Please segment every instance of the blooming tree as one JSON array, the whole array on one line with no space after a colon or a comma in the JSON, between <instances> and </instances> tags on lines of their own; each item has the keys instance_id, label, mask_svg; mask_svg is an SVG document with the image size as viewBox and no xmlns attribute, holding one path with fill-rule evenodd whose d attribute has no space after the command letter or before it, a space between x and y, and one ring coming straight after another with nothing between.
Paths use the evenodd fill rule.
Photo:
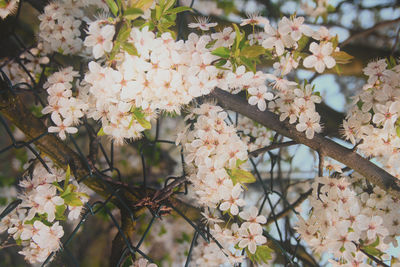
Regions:
<instances>
[{"instance_id":1,"label":"blooming tree","mask_svg":"<svg viewBox=\"0 0 400 267\"><path fill-rule=\"evenodd\" d=\"M11 167L21 175L1 188L17 188L5 195L4 210L0 216L0 231L5 237L2 247L15 246L27 262L47 264L59 257L76 235L85 236L84 224L90 215L109 219L103 224L111 223L114 236L108 246L109 266L237 266L241 264L301 266L318 266L328 262L334 266L400 266L397 252L399 229L400 170L398 166L400 147L400 64L396 52L400 32L385 32L384 37L393 42L389 52L362 65L347 46L357 39L399 22L400 18L382 21L343 40L328 26L348 0L332 5L327 0L301 1L302 11L279 16L273 15L272 6L285 13L288 7L268 2L266 11L244 15L248 6L232 1L120 0L88 0L26 1L0 0L0 18L16 26L22 12L38 11L35 42L28 47L18 35L15 26L9 27L10 42L15 42L22 51L1 60L0 106L1 122L12 143L0 150L3 154L17 148ZM339 113L323 104L328 100L322 92L324 74L352 75L349 66L358 69L360 86L353 90L346 117L339 114L339 122L333 117ZM291 181L292 172L296 172L295 155L310 159L314 168L307 180ZM377 3L374 8L390 9L395 15L398 8ZM300 147L309 147L310 151L295 151ZM360 3L351 8L368 9Z\"/></svg>"}]
</instances>

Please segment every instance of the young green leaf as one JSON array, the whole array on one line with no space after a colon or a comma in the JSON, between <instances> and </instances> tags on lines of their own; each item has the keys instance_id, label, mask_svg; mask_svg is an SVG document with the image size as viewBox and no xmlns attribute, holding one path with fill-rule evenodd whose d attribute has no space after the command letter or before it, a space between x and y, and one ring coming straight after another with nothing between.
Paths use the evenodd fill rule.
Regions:
<instances>
[{"instance_id":1,"label":"young green leaf","mask_svg":"<svg viewBox=\"0 0 400 267\"><path fill-rule=\"evenodd\" d=\"M241 50L240 55L241 56L249 58L255 58L259 56L264 54L266 50L262 46L256 45L252 46L245 47Z\"/></svg>"},{"instance_id":2,"label":"young green leaf","mask_svg":"<svg viewBox=\"0 0 400 267\"><path fill-rule=\"evenodd\" d=\"M67 164L66 177L64 183L64 190L66 190L67 186L68 186L71 174L70 166L68 165Z\"/></svg>"},{"instance_id":3,"label":"young green leaf","mask_svg":"<svg viewBox=\"0 0 400 267\"><path fill-rule=\"evenodd\" d=\"M253 62L253 61L245 57L241 56L240 59L240 60L247 68L248 69L254 72L255 74L256 70L255 66Z\"/></svg>"},{"instance_id":4,"label":"young green leaf","mask_svg":"<svg viewBox=\"0 0 400 267\"><path fill-rule=\"evenodd\" d=\"M130 20L134 20L135 19L144 13L142 9L138 8L130 7L132 8L128 8L124 13L124 17Z\"/></svg>"},{"instance_id":5,"label":"young green leaf","mask_svg":"<svg viewBox=\"0 0 400 267\"><path fill-rule=\"evenodd\" d=\"M234 185L238 183L242 184L249 183L254 183L256 180L254 176L249 172L238 168L233 168L235 169L226 169L226 170L232 181Z\"/></svg>"},{"instance_id":6,"label":"young green leaf","mask_svg":"<svg viewBox=\"0 0 400 267\"><path fill-rule=\"evenodd\" d=\"M230 56L230 50L228 48L224 47L220 47L215 49L210 53L213 55L215 55L225 59L228 59Z\"/></svg>"},{"instance_id":7,"label":"young green leaf","mask_svg":"<svg viewBox=\"0 0 400 267\"><path fill-rule=\"evenodd\" d=\"M135 46L134 45L134 44L127 42L125 42L121 44L122 49L128 53L128 54L138 56L138 52Z\"/></svg>"},{"instance_id":8,"label":"young green leaf","mask_svg":"<svg viewBox=\"0 0 400 267\"><path fill-rule=\"evenodd\" d=\"M263 246L257 246L257 249L255 253L253 254L251 254L249 250L246 248L247 255L252 262L255 263L261 264L263 263L267 264L270 259L271 261L272 257L271 255L274 251L266 245L261 245Z\"/></svg>"},{"instance_id":9,"label":"young green leaf","mask_svg":"<svg viewBox=\"0 0 400 267\"><path fill-rule=\"evenodd\" d=\"M296 50L300 52L301 51L305 48L309 41L309 37L308 37L304 35L303 35L298 42L298 46Z\"/></svg>"},{"instance_id":10,"label":"young green leaf","mask_svg":"<svg viewBox=\"0 0 400 267\"><path fill-rule=\"evenodd\" d=\"M341 64L346 64L351 62L351 61L354 57L343 51L339 51L337 52L333 52L331 56L336 60L336 63Z\"/></svg>"},{"instance_id":11,"label":"young green leaf","mask_svg":"<svg viewBox=\"0 0 400 267\"><path fill-rule=\"evenodd\" d=\"M134 109L130 111L133 113L132 115L138 122L143 128L147 129L151 129L151 123L145 119L145 115L143 111L142 113L142 110L138 108L134 108Z\"/></svg>"},{"instance_id":12,"label":"young green leaf","mask_svg":"<svg viewBox=\"0 0 400 267\"><path fill-rule=\"evenodd\" d=\"M186 11L192 11L192 8L185 6L181 6L179 7L178 7L171 9L167 11L166 10L166 14L175 14Z\"/></svg>"},{"instance_id":13,"label":"young green leaf","mask_svg":"<svg viewBox=\"0 0 400 267\"><path fill-rule=\"evenodd\" d=\"M114 16L117 16L118 12L118 7L114 0L106 0L107 5L109 6L110 10Z\"/></svg>"},{"instance_id":14,"label":"young green leaf","mask_svg":"<svg viewBox=\"0 0 400 267\"><path fill-rule=\"evenodd\" d=\"M240 43L243 37L242 34L239 29L237 25L235 24L233 24L233 26L235 30L236 35L235 42L235 50L238 50L239 46Z\"/></svg>"},{"instance_id":15,"label":"young green leaf","mask_svg":"<svg viewBox=\"0 0 400 267\"><path fill-rule=\"evenodd\" d=\"M125 24L124 22L118 32L118 36L117 36L116 40L120 42L125 42L129 37L131 31L131 27L125 21Z\"/></svg>"},{"instance_id":16,"label":"young green leaf","mask_svg":"<svg viewBox=\"0 0 400 267\"><path fill-rule=\"evenodd\" d=\"M237 159L236 162L236 167L238 167L244 163L248 161L247 160L243 160Z\"/></svg>"},{"instance_id":17,"label":"young green leaf","mask_svg":"<svg viewBox=\"0 0 400 267\"><path fill-rule=\"evenodd\" d=\"M100 128L100 129L97 134L97 136L102 136L106 135L104 132L103 128Z\"/></svg>"},{"instance_id":18,"label":"young green leaf","mask_svg":"<svg viewBox=\"0 0 400 267\"><path fill-rule=\"evenodd\" d=\"M66 206L63 204L64 205L60 205L56 206L55 219L58 220L64 220L66 219L66 215L65 217L64 213L66 209Z\"/></svg>"},{"instance_id":19,"label":"young green leaf","mask_svg":"<svg viewBox=\"0 0 400 267\"><path fill-rule=\"evenodd\" d=\"M83 204L78 195L74 192L71 193L66 195L63 198L66 204L70 206L82 206Z\"/></svg>"}]
</instances>

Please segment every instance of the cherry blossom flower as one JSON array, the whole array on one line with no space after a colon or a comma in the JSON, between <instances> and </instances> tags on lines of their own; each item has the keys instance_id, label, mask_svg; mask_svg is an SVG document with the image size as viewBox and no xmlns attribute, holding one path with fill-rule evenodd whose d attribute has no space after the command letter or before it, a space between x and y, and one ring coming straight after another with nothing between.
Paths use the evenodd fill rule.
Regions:
<instances>
[{"instance_id":1,"label":"cherry blossom flower","mask_svg":"<svg viewBox=\"0 0 400 267\"><path fill-rule=\"evenodd\" d=\"M273 94L269 92L266 92L267 88L266 86L262 86L257 88L253 87L252 87L248 89L248 93L251 95L248 100L249 104L251 105L255 105L257 104L258 109L262 111L264 111L266 108L266 104L265 100L272 100L273 98Z\"/></svg>"},{"instance_id":2,"label":"cherry blossom flower","mask_svg":"<svg viewBox=\"0 0 400 267\"><path fill-rule=\"evenodd\" d=\"M189 23L188 26L190 28L198 28L202 30L203 31L208 31L209 29L214 27L217 26L217 23L207 23L209 22L209 18L203 17L199 17L195 20L197 20L197 23Z\"/></svg>"},{"instance_id":3,"label":"cherry blossom flower","mask_svg":"<svg viewBox=\"0 0 400 267\"><path fill-rule=\"evenodd\" d=\"M244 26L250 24L254 26L255 25L265 24L269 24L269 20L267 18L260 16L258 13L248 14L248 19L242 19L240 26Z\"/></svg>"},{"instance_id":4,"label":"cherry blossom flower","mask_svg":"<svg viewBox=\"0 0 400 267\"><path fill-rule=\"evenodd\" d=\"M306 68L315 68L318 73L320 73L324 72L326 66L328 68L333 68L336 64L335 60L331 55L333 51L332 43L328 42L329 43L321 43L320 45L316 44L318 43L312 42L310 46L310 51L314 54L309 56L304 59L303 64Z\"/></svg>"},{"instance_id":5,"label":"cherry blossom flower","mask_svg":"<svg viewBox=\"0 0 400 267\"><path fill-rule=\"evenodd\" d=\"M66 133L68 133L72 134L77 133L78 129L74 127L72 127L72 122L73 124L72 118L68 118L64 120L61 120L61 118L58 114L58 116L54 116L54 124L55 122L56 126L50 126L47 130L51 133L58 133L59 137L63 140L67 139L66 138Z\"/></svg>"},{"instance_id":6,"label":"cherry blossom flower","mask_svg":"<svg viewBox=\"0 0 400 267\"><path fill-rule=\"evenodd\" d=\"M107 25L100 27L99 23L95 21L90 24L88 31L88 35L84 42L85 46L93 47L93 55L95 59L102 57L107 51L107 53L112 50L113 44L112 40L115 33L115 27L112 25Z\"/></svg>"},{"instance_id":7,"label":"cherry blossom flower","mask_svg":"<svg viewBox=\"0 0 400 267\"><path fill-rule=\"evenodd\" d=\"M240 195L243 190L240 184L236 184L232 190L232 192L230 196L224 199L226 200L221 203L221 204L219 208L221 211L225 211L229 210L232 215L237 215L239 212L239 207L244 205L245 204L244 200L240 198Z\"/></svg>"},{"instance_id":8,"label":"cherry blossom flower","mask_svg":"<svg viewBox=\"0 0 400 267\"><path fill-rule=\"evenodd\" d=\"M239 233L241 237L241 241L237 245L241 248L245 248L247 247L250 253L253 254L256 252L257 246L266 243L267 240L265 236L262 235L262 229L261 225L257 224L252 224L247 228L243 228L239 229Z\"/></svg>"},{"instance_id":9,"label":"cherry blossom flower","mask_svg":"<svg viewBox=\"0 0 400 267\"><path fill-rule=\"evenodd\" d=\"M317 113L313 113L310 117L306 114L301 114L299 118L299 122L296 126L296 129L301 132L306 132L306 136L308 139L312 139L314 137L314 133L316 132L318 133L322 130L320 125L319 123L320 117Z\"/></svg>"},{"instance_id":10,"label":"cherry blossom flower","mask_svg":"<svg viewBox=\"0 0 400 267\"><path fill-rule=\"evenodd\" d=\"M241 212L240 211L239 216L243 219L247 221L240 226L246 228L250 227L250 225L255 224L265 224L267 221L264 215L258 215L258 209L254 206L251 207Z\"/></svg>"}]
</instances>

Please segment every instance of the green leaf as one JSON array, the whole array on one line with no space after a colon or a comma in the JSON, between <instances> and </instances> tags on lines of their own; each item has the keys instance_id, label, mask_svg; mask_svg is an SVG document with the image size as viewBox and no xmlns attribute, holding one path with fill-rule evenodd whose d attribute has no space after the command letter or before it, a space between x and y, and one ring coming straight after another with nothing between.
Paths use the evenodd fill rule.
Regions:
<instances>
[{"instance_id":1,"label":"green leaf","mask_svg":"<svg viewBox=\"0 0 400 267\"><path fill-rule=\"evenodd\" d=\"M71 172L69 164L68 163L66 173L66 177L64 183L64 190L66 190L67 186L68 186L71 174Z\"/></svg>"},{"instance_id":2,"label":"green leaf","mask_svg":"<svg viewBox=\"0 0 400 267\"><path fill-rule=\"evenodd\" d=\"M27 220L23 223L26 224L28 224L33 225L35 221L39 221L46 225L47 226L51 227L54 224L47 221L47 215L48 217L47 213L42 213L44 214L36 214L31 220Z\"/></svg>"},{"instance_id":3,"label":"green leaf","mask_svg":"<svg viewBox=\"0 0 400 267\"><path fill-rule=\"evenodd\" d=\"M251 254L249 250L246 248L247 255L250 260L254 263L262 264L263 263L267 264L269 260L273 259L272 258L271 254L275 251L273 250L266 245L261 245L263 246L257 246L257 249L255 253L253 254Z\"/></svg>"},{"instance_id":4,"label":"green leaf","mask_svg":"<svg viewBox=\"0 0 400 267\"><path fill-rule=\"evenodd\" d=\"M256 69L254 65L253 61L245 57L241 56L240 59L240 60L247 68L249 70L253 71L255 74L256 70Z\"/></svg>"},{"instance_id":5,"label":"green leaf","mask_svg":"<svg viewBox=\"0 0 400 267\"><path fill-rule=\"evenodd\" d=\"M155 10L156 11L155 16L156 20L159 21L162 15L163 11L159 5L156 5Z\"/></svg>"},{"instance_id":6,"label":"green leaf","mask_svg":"<svg viewBox=\"0 0 400 267\"><path fill-rule=\"evenodd\" d=\"M64 191L61 195L62 198L64 198L64 196L65 196L72 193L74 189L74 186L72 184L68 184L64 190Z\"/></svg>"},{"instance_id":7,"label":"green leaf","mask_svg":"<svg viewBox=\"0 0 400 267\"><path fill-rule=\"evenodd\" d=\"M227 172L230 177L231 178L234 185L238 183L244 184L245 183L254 183L256 180L252 173L238 168L233 168L235 169L226 169Z\"/></svg>"},{"instance_id":8,"label":"green leaf","mask_svg":"<svg viewBox=\"0 0 400 267\"><path fill-rule=\"evenodd\" d=\"M66 209L66 207L63 203L63 205L60 205L56 206L55 219L58 220L66 220L66 215L65 217L64 213Z\"/></svg>"},{"instance_id":9,"label":"green leaf","mask_svg":"<svg viewBox=\"0 0 400 267\"><path fill-rule=\"evenodd\" d=\"M215 63L215 67L219 68L220 69L227 69L222 67L223 66L227 63L227 60L226 59L222 59L216 62L218 63Z\"/></svg>"},{"instance_id":10,"label":"green leaf","mask_svg":"<svg viewBox=\"0 0 400 267\"><path fill-rule=\"evenodd\" d=\"M247 160L243 160L237 159L236 162L236 167L238 167L244 163L248 161Z\"/></svg>"},{"instance_id":11,"label":"green leaf","mask_svg":"<svg viewBox=\"0 0 400 267\"><path fill-rule=\"evenodd\" d=\"M396 129L396 133L399 138L400 136L400 126L397 126Z\"/></svg>"},{"instance_id":12,"label":"green leaf","mask_svg":"<svg viewBox=\"0 0 400 267\"><path fill-rule=\"evenodd\" d=\"M379 236L377 236L376 240L372 243L369 245L367 246L370 246L375 247L379 245L380 241Z\"/></svg>"},{"instance_id":13,"label":"green leaf","mask_svg":"<svg viewBox=\"0 0 400 267\"><path fill-rule=\"evenodd\" d=\"M97 134L97 136L102 136L106 135L104 132L103 128L100 128L100 129Z\"/></svg>"},{"instance_id":14,"label":"green leaf","mask_svg":"<svg viewBox=\"0 0 400 267\"><path fill-rule=\"evenodd\" d=\"M334 51L338 45L339 42L338 35L334 35L336 36L334 37L330 40L332 42L333 50Z\"/></svg>"},{"instance_id":15,"label":"green leaf","mask_svg":"<svg viewBox=\"0 0 400 267\"><path fill-rule=\"evenodd\" d=\"M384 253L378 249L374 247L369 245L370 246L365 246L363 249L367 254L378 257L380 258Z\"/></svg>"},{"instance_id":16,"label":"green leaf","mask_svg":"<svg viewBox=\"0 0 400 267\"><path fill-rule=\"evenodd\" d=\"M210 53L213 55L218 56L222 58L227 59L230 57L230 50L228 48L224 47L219 47L215 49Z\"/></svg>"},{"instance_id":17,"label":"green leaf","mask_svg":"<svg viewBox=\"0 0 400 267\"><path fill-rule=\"evenodd\" d=\"M211 49L209 48L213 47L217 40L216 39L211 41L205 46L207 49Z\"/></svg>"},{"instance_id":18,"label":"green leaf","mask_svg":"<svg viewBox=\"0 0 400 267\"><path fill-rule=\"evenodd\" d=\"M128 53L128 54L138 56L138 52L135 46L134 45L134 44L127 42L125 42L121 44L122 49Z\"/></svg>"},{"instance_id":19,"label":"green leaf","mask_svg":"<svg viewBox=\"0 0 400 267\"><path fill-rule=\"evenodd\" d=\"M331 56L335 59L336 63L341 64L346 64L351 62L351 61L354 57L343 51L336 51L338 52L333 52Z\"/></svg>"},{"instance_id":20,"label":"green leaf","mask_svg":"<svg viewBox=\"0 0 400 267\"><path fill-rule=\"evenodd\" d=\"M164 9L162 10L168 10L175 4L176 0L167 0L167 1L164 6Z\"/></svg>"},{"instance_id":21,"label":"green leaf","mask_svg":"<svg viewBox=\"0 0 400 267\"><path fill-rule=\"evenodd\" d=\"M124 17L130 20L134 20L135 19L144 13L142 9L133 7L126 9L124 13Z\"/></svg>"},{"instance_id":22,"label":"green leaf","mask_svg":"<svg viewBox=\"0 0 400 267\"><path fill-rule=\"evenodd\" d=\"M63 198L66 204L70 206L82 206L83 204L78 195L74 192L71 193L66 195Z\"/></svg>"},{"instance_id":23,"label":"green leaf","mask_svg":"<svg viewBox=\"0 0 400 267\"><path fill-rule=\"evenodd\" d=\"M106 0L106 2L109 7L111 11L114 16L117 16L118 12L118 7L116 3L112 0Z\"/></svg>"},{"instance_id":24,"label":"green leaf","mask_svg":"<svg viewBox=\"0 0 400 267\"><path fill-rule=\"evenodd\" d=\"M303 35L298 42L298 48L295 50L300 51L301 51L305 48L309 41L309 37L308 37L304 35Z\"/></svg>"},{"instance_id":25,"label":"green leaf","mask_svg":"<svg viewBox=\"0 0 400 267\"><path fill-rule=\"evenodd\" d=\"M176 14L182 12L188 11L192 11L192 8L185 6L181 6L179 7L178 7L171 9L166 12L168 14Z\"/></svg>"},{"instance_id":26,"label":"green leaf","mask_svg":"<svg viewBox=\"0 0 400 267\"><path fill-rule=\"evenodd\" d=\"M236 35L235 42L235 49L236 51L239 47L239 45L242 39L242 34L239 29L237 25L235 24L233 24L233 26L235 30Z\"/></svg>"},{"instance_id":27,"label":"green leaf","mask_svg":"<svg viewBox=\"0 0 400 267\"><path fill-rule=\"evenodd\" d=\"M243 56L249 58L255 58L259 56L264 54L266 50L265 49L265 48L259 45L253 45L255 46L251 46L243 48L240 53L240 56Z\"/></svg>"},{"instance_id":28,"label":"green leaf","mask_svg":"<svg viewBox=\"0 0 400 267\"><path fill-rule=\"evenodd\" d=\"M145 115L143 111L139 108L135 108L131 110L133 118L136 119L141 126L146 129L151 129L151 123L145 119Z\"/></svg>"},{"instance_id":29,"label":"green leaf","mask_svg":"<svg viewBox=\"0 0 400 267\"><path fill-rule=\"evenodd\" d=\"M119 52L120 48L120 42L117 40L114 44L114 45L109 55L110 60L113 60L117 53Z\"/></svg>"},{"instance_id":30,"label":"green leaf","mask_svg":"<svg viewBox=\"0 0 400 267\"><path fill-rule=\"evenodd\" d=\"M64 192L64 189L58 184L59 183L55 181L55 182L52 183L52 185L54 185L57 189L59 192Z\"/></svg>"},{"instance_id":31,"label":"green leaf","mask_svg":"<svg viewBox=\"0 0 400 267\"><path fill-rule=\"evenodd\" d=\"M117 36L116 40L120 42L124 42L129 38L131 30L131 28L127 23L123 23L121 27L118 32L118 36Z\"/></svg>"}]
</instances>

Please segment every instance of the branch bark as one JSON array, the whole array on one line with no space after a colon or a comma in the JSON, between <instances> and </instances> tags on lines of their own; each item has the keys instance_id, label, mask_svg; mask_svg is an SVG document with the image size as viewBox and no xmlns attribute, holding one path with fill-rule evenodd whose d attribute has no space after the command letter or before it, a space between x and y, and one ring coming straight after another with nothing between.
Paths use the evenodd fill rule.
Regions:
<instances>
[{"instance_id":1,"label":"branch bark","mask_svg":"<svg viewBox=\"0 0 400 267\"><path fill-rule=\"evenodd\" d=\"M400 199L400 181L396 178L378 166L354 152L327 138L320 134L315 134L313 139L307 139L304 133L298 132L294 125L290 125L287 121L281 122L279 116L267 110L262 112L254 106L249 105L245 99L237 95L233 95L220 89L216 88L211 95L215 97L224 108L237 112L261 124L266 127L275 131L282 135L292 139L294 141L307 146L316 151L317 151L342 163L361 174L371 183L380 187L394 197Z\"/></svg>"}]
</instances>

